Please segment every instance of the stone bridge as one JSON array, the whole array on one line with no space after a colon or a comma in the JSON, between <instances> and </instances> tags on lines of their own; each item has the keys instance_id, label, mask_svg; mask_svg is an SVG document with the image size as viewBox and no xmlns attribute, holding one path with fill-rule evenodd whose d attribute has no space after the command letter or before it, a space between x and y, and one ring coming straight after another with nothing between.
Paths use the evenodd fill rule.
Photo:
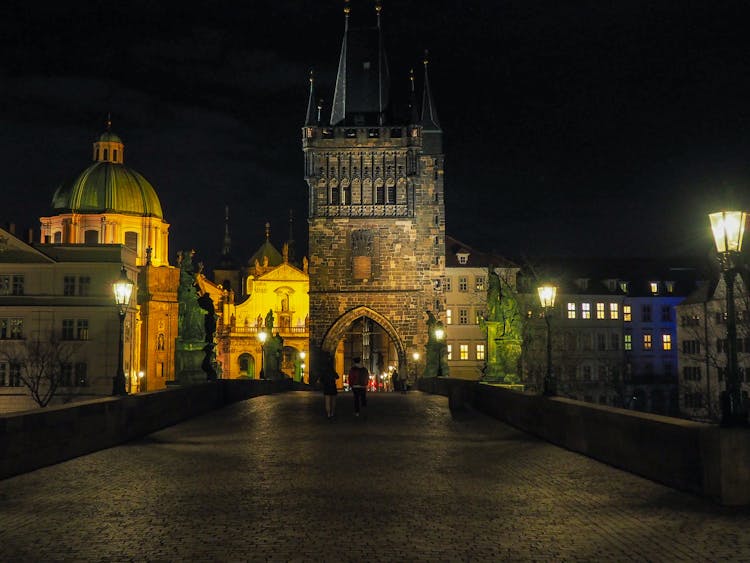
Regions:
<instances>
[{"instance_id":1,"label":"stone bridge","mask_svg":"<svg viewBox=\"0 0 750 563\"><path fill-rule=\"evenodd\" d=\"M728 508L691 493L681 492L543 441L470 408L450 410L445 397L421 392L370 395L367 417L354 418L350 395L339 394L336 419L326 420L322 395L309 391L289 391L236 402L120 445L0 481L0 553L3 561L246 561L695 561L746 560L750 558L750 511L744 508Z\"/></svg>"}]
</instances>

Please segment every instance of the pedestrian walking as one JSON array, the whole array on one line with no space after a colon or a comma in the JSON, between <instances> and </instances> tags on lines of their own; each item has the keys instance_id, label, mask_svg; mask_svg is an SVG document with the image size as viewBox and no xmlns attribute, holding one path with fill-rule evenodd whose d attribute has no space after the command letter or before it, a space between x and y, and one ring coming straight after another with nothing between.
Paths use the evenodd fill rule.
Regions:
<instances>
[{"instance_id":1,"label":"pedestrian walking","mask_svg":"<svg viewBox=\"0 0 750 563\"><path fill-rule=\"evenodd\" d=\"M402 384L398 373L396 369L394 369L391 375L392 387L394 392L400 392L401 390L401 384Z\"/></svg>"},{"instance_id":2,"label":"pedestrian walking","mask_svg":"<svg viewBox=\"0 0 750 563\"><path fill-rule=\"evenodd\" d=\"M355 416L359 416L362 409L366 408L367 404L366 394L369 381L369 372L365 366L361 363L361 358L357 357L353 359L354 363L351 368L348 376L349 384L352 389L354 400L354 406Z\"/></svg>"},{"instance_id":3,"label":"pedestrian walking","mask_svg":"<svg viewBox=\"0 0 750 563\"><path fill-rule=\"evenodd\" d=\"M321 377L327 418L332 419L335 415L335 408L337 393L337 380L339 379L339 375L332 369L328 369Z\"/></svg>"}]
</instances>

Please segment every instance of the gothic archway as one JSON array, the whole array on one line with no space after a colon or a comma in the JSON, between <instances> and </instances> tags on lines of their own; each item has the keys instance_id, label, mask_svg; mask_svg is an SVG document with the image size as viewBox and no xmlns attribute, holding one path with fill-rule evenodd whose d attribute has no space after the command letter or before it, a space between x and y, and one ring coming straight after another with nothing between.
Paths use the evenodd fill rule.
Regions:
<instances>
[{"instance_id":1,"label":"gothic archway","mask_svg":"<svg viewBox=\"0 0 750 563\"><path fill-rule=\"evenodd\" d=\"M398 357L399 369L406 365L406 354L403 343L397 331L390 321L384 316L371 308L364 306L359 306L344 313L333 323L326 333L321 346L322 350L332 356L334 356L339 343L345 336L348 329L354 322L363 317L366 317L378 324L384 331L390 339L396 351Z\"/></svg>"}]
</instances>

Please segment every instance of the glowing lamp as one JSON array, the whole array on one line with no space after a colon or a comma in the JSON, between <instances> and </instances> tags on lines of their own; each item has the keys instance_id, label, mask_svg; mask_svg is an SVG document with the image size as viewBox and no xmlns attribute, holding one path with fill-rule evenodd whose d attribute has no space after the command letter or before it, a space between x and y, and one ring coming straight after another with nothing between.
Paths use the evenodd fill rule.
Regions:
<instances>
[{"instance_id":1,"label":"glowing lamp","mask_svg":"<svg viewBox=\"0 0 750 563\"><path fill-rule=\"evenodd\" d=\"M113 290L116 304L120 310L120 314L123 314L125 309L130 301L134 285L134 282L128 278L127 273L124 267L122 267L119 279L113 283Z\"/></svg>"},{"instance_id":2,"label":"glowing lamp","mask_svg":"<svg viewBox=\"0 0 750 563\"><path fill-rule=\"evenodd\" d=\"M740 252L745 229L746 217L746 213L739 211L724 211L709 214L709 217L716 247L719 253L734 252Z\"/></svg>"},{"instance_id":3,"label":"glowing lamp","mask_svg":"<svg viewBox=\"0 0 750 563\"><path fill-rule=\"evenodd\" d=\"M554 307L555 300L556 296L557 287L550 285L545 285L538 287L538 293L541 305L545 309Z\"/></svg>"}]
</instances>

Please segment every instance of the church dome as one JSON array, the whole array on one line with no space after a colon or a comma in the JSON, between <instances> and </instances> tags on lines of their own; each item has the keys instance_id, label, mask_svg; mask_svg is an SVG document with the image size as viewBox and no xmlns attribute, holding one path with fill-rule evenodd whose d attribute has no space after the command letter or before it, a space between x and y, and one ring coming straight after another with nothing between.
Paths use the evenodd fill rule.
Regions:
<instances>
[{"instance_id":1,"label":"church dome","mask_svg":"<svg viewBox=\"0 0 750 563\"><path fill-rule=\"evenodd\" d=\"M124 145L119 137L108 129L94 143L93 164L88 167L71 182L61 185L54 194L52 204L53 211L64 213L68 212L84 214L113 213L163 218L161 204L153 187L141 174L123 164Z\"/></svg>"}]
</instances>

